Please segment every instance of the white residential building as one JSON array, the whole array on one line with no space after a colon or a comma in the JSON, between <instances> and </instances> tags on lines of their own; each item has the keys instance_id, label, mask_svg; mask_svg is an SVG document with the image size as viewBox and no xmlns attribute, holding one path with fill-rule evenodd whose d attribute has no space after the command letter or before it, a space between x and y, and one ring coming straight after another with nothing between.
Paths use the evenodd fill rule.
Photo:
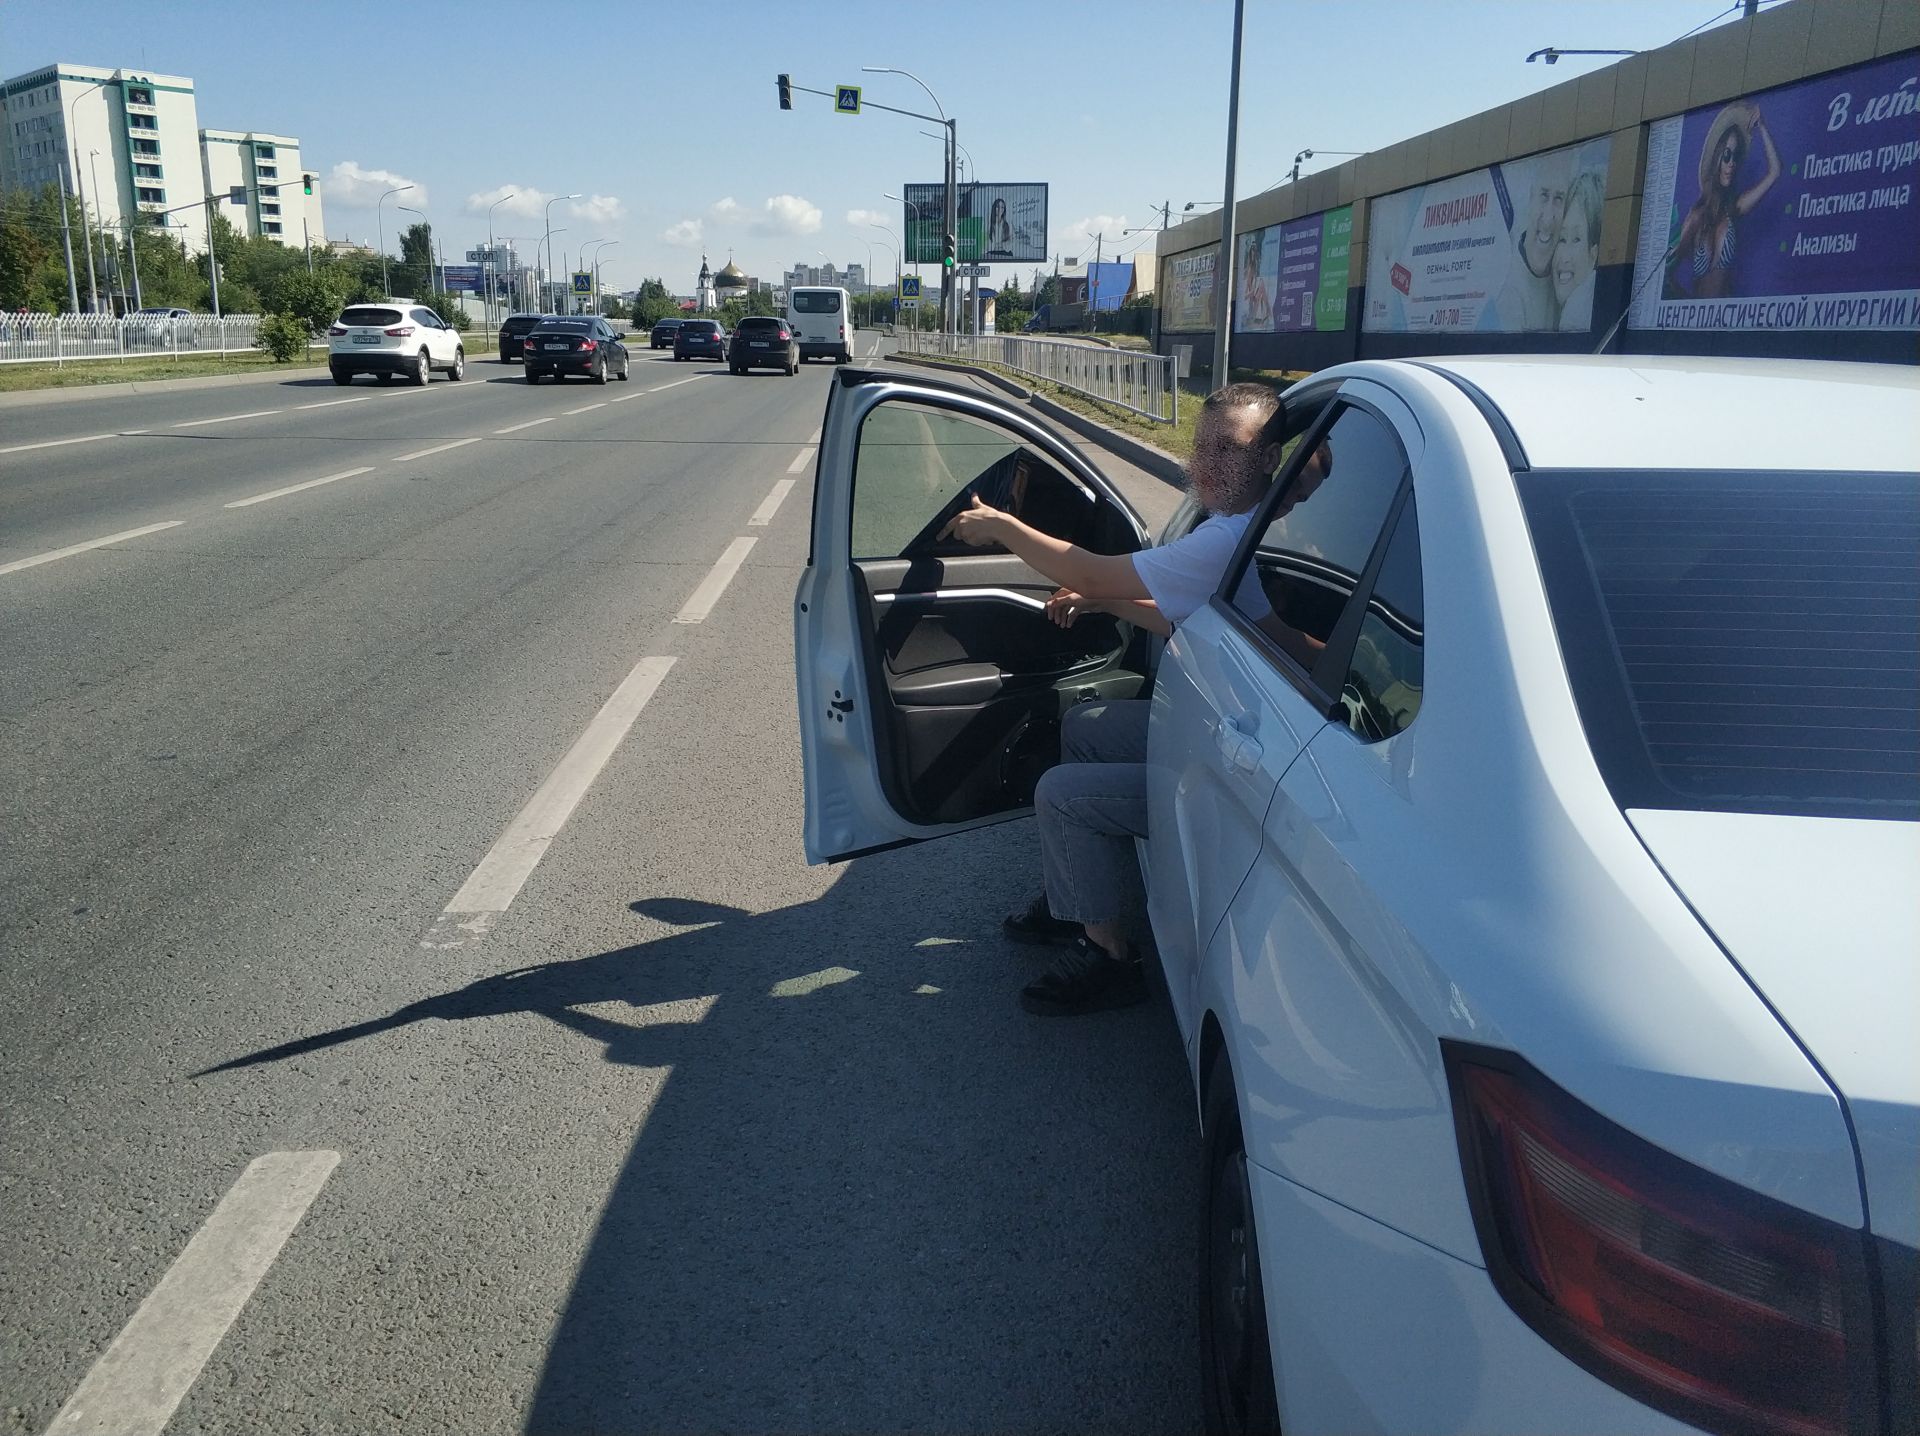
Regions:
<instances>
[{"instance_id":1,"label":"white residential building","mask_svg":"<svg viewBox=\"0 0 1920 1436\"><path fill-rule=\"evenodd\" d=\"M297 248L309 242L323 244L325 235L317 175L303 168L299 139L270 133L204 129L199 132L200 156L206 192L225 203L234 186L245 189L245 205L224 207L222 213L244 234L263 236Z\"/></svg>"},{"instance_id":2,"label":"white residential building","mask_svg":"<svg viewBox=\"0 0 1920 1436\"><path fill-rule=\"evenodd\" d=\"M155 214L185 206L163 218L192 251L205 251L206 233L195 90L190 78L60 62L12 77L0 89L4 104L4 132L0 146L0 188L65 185L70 193L84 196L87 214L109 229L119 229L136 209Z\"/></svg>"},{"instance_id":3,"label":"white residential building","mask_svg":"<svg viewBox=\"0 0 1920 1436\"><path fill-rule=\"evenodd\" d=\"M818 266L803 263L797 264L783 275L783 286L788 289L799 286L845 287L850 293L866 293L868 287L863 264L854 263L839 271L830 263Z\"/></svg>"}]
</instances>

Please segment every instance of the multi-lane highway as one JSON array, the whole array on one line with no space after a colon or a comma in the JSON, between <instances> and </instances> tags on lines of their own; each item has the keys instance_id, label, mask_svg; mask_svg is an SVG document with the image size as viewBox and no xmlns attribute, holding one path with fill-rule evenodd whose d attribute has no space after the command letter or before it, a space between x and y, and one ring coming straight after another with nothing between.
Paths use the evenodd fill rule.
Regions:
<instances>
[{"instance_id":1,"label":"multi-lane highway","mask_svg":"<svg viewBox=\"0 0 1920 1436\"><path fill-rule=\"evenodd\" d=\"M324 379L100 397L0 412L0 1212L0 1430L418 1432L968 1429L1190 1430L1197 1418L1192 1264L1197 1163L1190 1089L1163 1009L1043 1024L1013 1001L1037 958L999 940L996 919L1034 889L1036 848L1029 823L820 870L802 865L790 626L829 370L738 378L636 352L630 384L531 386L493 362L425 389L336 388Z\"/></svg>"}]
</instances>

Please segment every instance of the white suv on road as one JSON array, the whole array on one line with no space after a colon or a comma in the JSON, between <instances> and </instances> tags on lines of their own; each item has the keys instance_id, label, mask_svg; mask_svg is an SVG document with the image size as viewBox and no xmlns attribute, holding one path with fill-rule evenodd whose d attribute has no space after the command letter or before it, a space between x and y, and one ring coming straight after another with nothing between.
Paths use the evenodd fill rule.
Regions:
<instances>
[{"instance_id":1,"label":"white suv on road","mask_svg":"<svg viewBox=\"0 0 1920 1436\"><path fill-rule=\"evenodd\" d=\"M453 381L465 378L464 346L460 334L442 321L431 309L403 297L347 307L329 330L329 369L336 384L347 385L357 373L372 373L383 384L402 374L420 386L429 383L433 369L443 369Z\"/></svg>"}]
</instances>

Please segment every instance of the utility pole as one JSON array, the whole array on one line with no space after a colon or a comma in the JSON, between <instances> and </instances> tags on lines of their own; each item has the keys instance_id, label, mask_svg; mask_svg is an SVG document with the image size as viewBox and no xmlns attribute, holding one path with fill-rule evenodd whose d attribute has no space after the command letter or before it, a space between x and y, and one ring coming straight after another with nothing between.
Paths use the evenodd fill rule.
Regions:
<instances>
[{"instance_id":1,"label":"utility pole","mask_svg":"<svg viewBox=\"0 0 1920 1436\"><path fill-rule=\"evenodd\" d=\"M137 210L128 220L127 244L134 289L134 309L144 308L138 262L135 229L139 211Z\"/></svg>"},{"instance_id":2,"label":"utility pole","mask_svg":"<svg viewBox=\"0 0 1920 1436\"><path fill-rule=\"evenodd\" d=\"M1103 232L1096 235L1096 258L1094 267L1089 276L1089 295L1087 307L1088 332L1097 332L1097 289L1100 265L1103 258L1103 246L1104 236Z\"/></svg>"},{"instance_id":3,"label":"utility pole","mask_svg":"<svg viewBox=\"0 0 1920 1436\"><path fill-rule=\"evenodd\" d=\"M214 196L209 195L204 198L207 213L208 253L211 300L215 319L221 318L221 311L218 286L219 264L215 242L214 220L217 214L215 207L217 202ZM223 347L224 351L224 332L223 328Z\"/></svg>"},{"instance_id":4,"label":"utility pole","mask_svg":"<svg viewBox=\"0 0 1920 1436\"><path fill-rule=\"evenodd\" d=\"M1225 169L1220 243L1215 280L1217 319L1211 386L1217 389L1229 382L1230 347L1233 318L1233 254L1235 239L1235 188L1244 8L1244 0L1235 0Z\"/></svg>"},{"instance_id":5,"label":"utility pole","mask_svg":"<svg viewBox=\"0 0 1920 1436\"><path fill-rule=\"evenodd\" d=\"M71 173L64 152L61 161L62 175L68 181L63 187L61 195L61 226L69 295L69 313L79 313L76 276L71 246L69 192L71 188Z\"/></svg>"}]
</instances>

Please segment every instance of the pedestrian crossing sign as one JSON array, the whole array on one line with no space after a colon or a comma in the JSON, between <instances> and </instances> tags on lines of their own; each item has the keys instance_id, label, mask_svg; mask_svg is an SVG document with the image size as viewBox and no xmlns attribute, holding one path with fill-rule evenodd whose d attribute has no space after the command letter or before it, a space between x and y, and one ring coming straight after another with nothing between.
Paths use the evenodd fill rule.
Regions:
<instances>
[{"instance_id":1,"label":"pedestrian crossing sign","mask_svg":"<svg viewBox=\"0 0 1920 1436\"><path fill-rule=\"evenodd\" d=\"M838 85L836 89L836 112L844 114L856 115L860 113L862 91L860 86Z\"/></svg>"},{"instance_id":2,"label":"pedestrian crossing sign","mask_svg":"<svg viewBox=\"0 0 1920 1436\"><path fill-rule=\"evenodd\" d=\"M901 295L903 299L918 299L921 295L921 282L919 276L907 275L901 277Z\"/></svg>"}]
</instances>

